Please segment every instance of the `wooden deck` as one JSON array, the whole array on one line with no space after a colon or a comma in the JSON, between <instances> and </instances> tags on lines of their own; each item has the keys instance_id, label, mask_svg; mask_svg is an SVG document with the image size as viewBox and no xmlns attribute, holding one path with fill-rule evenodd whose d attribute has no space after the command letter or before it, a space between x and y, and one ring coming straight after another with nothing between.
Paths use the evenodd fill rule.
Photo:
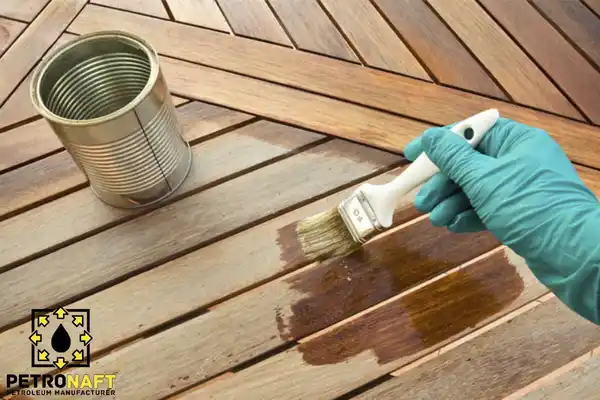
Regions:
<instances>
[{"instance_id":1,"label":"wooden deck","mask_svg":"<svg viewBox=\"0 0 600 400\"><path fill-rule=\"evenodd\" d=\"M455 122L486 108L497 107L502 115L547 130L563 147L590 188L600 195L600 0L0 0L0 372L1 397L9 383L9 375L42 374L104 377L97 387L105 390L112 374L115 393L97 397L124 399L452 399L598 399L600 329L567 309L538 282L518 256L504 248L488 233L457 235L435 227L412 207L410 195L395 216L395 227L366 245L364 252L335 262L312 264L302 257L293 233L296 221L334 206L361 182L386 182L407 166L400 150L427 127ZM56 136L33 109L28 91L31 70L46 53L79 34L120 28L145 37L156 48L194 155L193 169L182 187L157 209L132 211L112 208L98 200ZM32 345L32 309L90 310L91 367L33 367L32 360L42 349ZM49 396L32 393L29 398L74 398L53 393Z\"/></svg>"}]
</instances>

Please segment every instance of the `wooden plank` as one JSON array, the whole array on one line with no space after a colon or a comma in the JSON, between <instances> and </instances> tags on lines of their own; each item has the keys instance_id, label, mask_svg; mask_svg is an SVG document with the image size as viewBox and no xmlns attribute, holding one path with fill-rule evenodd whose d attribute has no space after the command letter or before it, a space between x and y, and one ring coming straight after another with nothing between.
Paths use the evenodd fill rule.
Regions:
<instances>
[{"instance_id":1,"label":"wooden plank","mask_svg":"<svg viewBox=\"0 0 600 400\"><path fill-rule=\"evenodd\" d=\"M230 32L228 24L215 0L167 0L169 6L174 17L177 21L184 22L221 31Z\"/></svg>"},{"instance_id":2,"label":"wooden plank","mask_svg":"<svg viewBox=\"0 0 600 400\"><path fill-rule=\"evenodd\" d=\"M465 89L502 99L508 99L503 91L490 77L486 72L456 38L454 34L447 27L432 11L423 0L373 0L373 4L377 6L413 50L423 61L432 74L443 84Z\"/></svg>"},{"instance_id":3,"label":"wooden plank","mask_svg":"<svg viewBox=\"0 0 600 400\"><path fill-rule=\"evenodd\" d=\"M93 308L94 328L94 352L98 352L121 341L141 335L148 329L215 302L224 297L240 291L249 286L271 279L283 271L295 271L309 262L295 243L291 232L297 221L337 205L358 186L354 186L290 212L167 263L72 304L71 308ZM10 346L14 350L4 355L0 361L0 371L43 372L32 368L29 361L30 346L22 340L23 331L29 329L29 324L25 323L0 334L0 347ZM412 206L414 191L402 199L394 219L394 225L400 225L420 215ZM406 167L401 167L367 181L376 184L389 182ZM118 307L127 318L114 318L114 307ZM189 286L189 282L196 282L196 290L181 290ZM167 295L171 301L151 306ZM132 293L136 293L136 302L125 301ZM457 243L455 238L449 243ZM139 290L141 284L145 289Z\"/></svg>"},{"instance_id":4,"label":"wooden plank","mask_svg":"<svg viewBox=\"0 0 600 400\"><path fill-rule=\"evenodd\" d=\"M19 37L0 59L0 95L0 107L12 92L27 75L43 54L47 51L63 32L86 3L86 0L52 0Z\"/></svg>"},{"instance_id":5,"label":"wooden plank","mask_svg":"<svg viewBox=\"0 0 600 400\"><path fill-rule=\"evenodd\" d=\"M453 1L427 0L437 12L487 68L512 97L518 103L550 111L577 119L583 119L577 111L544 74L512 40L474 0Z\"/></svg>"},{"instance_id":6,"label":"wooden plank","mask_svg":"<svg viewBox=\"0 0 600 400\"><path fill-rule=\"evenodd\" d=\"M233 375L205 386L182 397L186 399L234 399L251 392L254 398L267 399L329 399L334 398L420 357L529 302L546 291L519 257L510 257L501 249L497 252L414 290L396 297L302 341L295 347L238 371ZM280 329L284 326L284 333L294 329L319 314L308 310L302 315L302 304L308 304L319 295L318 289L292 285L302 296L300 301L291 304L283 303L281 309L293 308L292 317L279 322ZM342 303L323 300L320 307L327 307L327 313L338 308ZM254 322L245 325L250 330ZM245 331L243 336L254 336ZM271 319L274 312L270 309Z\"/></svg>"},{"instance_id":7,"label":"wooden plank","mask_svg":"<svg viewBox=\"0 0 600 400\"><path fill-rule=\"evenodd\" d=\"M88 182L84 175L78 168L70 156L64 151L4 174L0 175L0 187L7 189L0 193L0 218L5 218L7 214L12 214L21 209L30 207L62 193L84 185ZM239 124L252 118L250 115L219 107L199 102L194 102L178 108L178 117L184 131L184 137L189 141L193 142L226 128ZM26 148L32 147L46 137L53 138L54 134L44 121L39 121L42 126L36 135L29 135L27 142L15 142L12 147L6 149L7 154L20 151L21 147ZM52 140L58 150L62 147L62 143ZM9 131L2 135L10 135ZM20 128L14 131L24 131ZM13 136L18 139L18 134Z\"/></svg>"},{"instance_id":8,"label":"wooden plank","mask_svg":"<svg viewBox=\"0 0 600 400\"><path fill-rule=\"evenodd\" d=\"M32 77L32 72L30 72L25 79L19 85L12 95L7 100L4 105L0 109L0 129L5 127L31 118L38 115L32 104L29 91ZM78 36L70 34L62 34L59 38L50 48L46 54L53 51L59 46L72 40ZM37 60L36 65L38 64L39 60Z\"/></svg>"},{"instance_id":9,"label":"wooden plank","mask_svg":"<svg viewBox=\"0 0 600 400\"><path fill-rule=\"evenodd\" d=\"M265 0L217 0L230 26L235 34L241 36L263 40L267 42L284 45L285 46L291 46L291 42L286 35L285 32L269 8Z\"/></svg>"},{"instance_id":10,"label":"wooden plank","mask_svg":"<svg viewBox=\"0 0 600 400\"><path fill-rule=\"evenodd\" d=\"M598 382L600 379L600 356L595 355L580 365L560 376L549 384L529 393L522 397L523 400L558 400L570 398L575 399L592 399L598 396Z\"/></svg>"},{"instance_id":11,"label":"wooden plank","mask_svg":"<svg viewBox=\"0 0 600 400\"><path fill-rule=\"evenodd\" d=\"M5 326L26 317L32 308L61 303L94 289L113 280L136 272L191 248L197 248L218 237L292 207L297 204L334 189L351 181L382 170L400 161L401 157L347 142L335 140L212 187L193 195L61 249L2 274L0 289L8 300L0 303L0 326ZM209 159L207 152L198 153L195 172L187 186L202 176L205 184L213 180L205 180L209 173L225 175L215 167L219 159L232 173L283 155L297 148L299 143L312 143L318 135L299 135L295 132L286 137L280 134L267 140L244 140L240 136L226 134L219 138L234 140L238 147L221 145L222 151L234 156ZM55 215L46 220L53 225L53 235L63 240L72 234L73 227L67 225L64 216L58 220ZM2 257L25 247L16 242L26 233L14 226L10 231L12 236L3 246ZM21 224L30 224L23 213L12 219L21 219ZM259 151L250 149L258 144L267 147ZM35 241L30 230L26 232L29 241ZM110 254L100 250L111 248ZM65 266L65 259L73 261ZM218 138L205 143L218 142ZM36 227L43 223L36 220ZM98 217L94 213L87 218ZM40 295L31 297L35 291ZM76 213L70 212L69 219ZM39 228L34 234L40 234Z\"/></svg>"},{"instance_id":12,"label":"wooden plank","mask_svg":"<svg viewBox=\"0 0 600 400\"><path fill-rule=\"evenodd\" d=\"M541 12L555 24L595 63L597 67L600 67L600 21L596 15L579 1L561 0L545 1L531 0Z\"/></svg>"},{"instance_id":13,"label":"wooden plank","mask_svg":"<svg viewBox=\"0 0 600 400\"><path fill-rule=\"evenodd\" d=\"M333 23L325 13L317 0L268 0L273 9L283 24L294 43L297 49L309 51L353 62L360 63L359 59Z\"/></svg>"},{"instance_id":14,"label":"wooden plank","mask_svg":"<svg viewBox=\"0 0 600 400\"><path fill-rule=\"evenodd\" d=\"M587 8L589 8L598 15L600 15L600 0L582 0L583 3L589 7Z\"/></svg>"},{"instance_id":15,"label":"wooden plank","mask_svg":"<svg viewBox=\"0 0 600 400\"><path fill-rule=\"evenodd\" d=\"M530 383L588 351L600 344L600 331L596 325L580 317L561 303L557 298L552 299L446 352L426 362L404 372L358 397L358 399L399 399L442 398L499 399ZM575 396L574 399L593 398ZM570 397L555 397L565 399ZM548 399L548 397L533 397Z\"/></svg>"},{"instance_id":16,"label":"wooden plank","mask_svg":"<svg viewBox=\"0 0 600 400\"><path fill-rule=\"evenodd\" d=\"M590 65L584 57L568 43L566 39L545 20L530 3L525 1L505 2L490 0L482 0L481 3L504 27L555 81L590 120L596 124L600 123L600 72ZM548 4L553 2L544 2Z\"/></svg>"},{"instance_id":17,"label":"wooden plank","mask_svg":"<svg viewBox=\"0 0 600 400\"><path fill-rule=\"evenodd\" d=\"M170 19L165 9L161 0L92 0L92 3L94 3L134 12L153 16L161 18Z\"/></svg>"},{"instance_id":18,"label":"wooden plank","mask_svg":"<svg viewBox=\"0 0 600 400\"><path fill-rule=\"evenodd\" d=\"M113 225L124 219L142 214L144 210L130 210L118 209L104 205L87 188L26 212L7 220L0 222L0 232L6 235L0 248L0 267L11 264L67 241L72 241L79 236L102 229L105 225ZM197 191L216 181L225 179L231 175L288 153L293 150L323 138L323 136L277 124L262 122L255 125L251 125L199 144L192 148L194 157L193 170L179 190L170 197L169 203L192 191ZM62 218L60 232L56 226L56 213L61 209L69 209L70 213ZM27 244L18 238L29 230L34 230L36 238ZM250 153L232 158L231 153L250 151ZM201 121L195 123L202 125Z\"/></svg>"},{"instance_id":19,"label":"wooden plank","mask_svg":"<svg viewBox=\"0 0 600 400\"><path fill-rule=\"evenodd\" d=\"M36 16L50 0L2 0L0 3L0 15L26 22L32 21Z\"/></svg>"},{"instance_id":20,"label":"wooden plank","mask_svg":"<svg viewBox=\"0 0 600 400\"><path fill-rule=\"evenodd\" d=\"M4 52L14 41L20 34L27 25L23 23L8 19L0 17L0 54L1 56Z\"/></svg>"},{"instance_id":21,"label":"wooden plank","mask_svg":"<svg viewBox=\"0 0 600 400\"><path fill-rule=\"evenodd\" d=\"M156 398L164 396L175 390L220 372L289 341L304 337L402 292L439 273L457 266L497 244L490 235L455 235L445 230L433 228L427 219L398 229L368 244L364 254L306 268L294 274L277 280L211 309L207 315L156 336L151 344L142 341L96 362L89 371L116 370L120 377L119 398ZM151 363L169 366L169 374L158 373ZM140 363L139 358L144 353L155 357L152 362ZM190 356L184 361L181 355L185 347L198 357ZM237 268L256 268L257 265L243 263ZM247 324L249 328L243 332L233 327ZM289 320L294 322L289 332L284 325ZM200 357L211 360L199 367ZM199 337L193 344L183 338ZM149 381L140 380L139 376L153 376ZM224 337L224 332L233 332L228 337ZM413 216L413 210L409 208L408 213ZM177 377L189 376L184 380Z\"/></svg>"},{"instance_id":22,"label":"wooden plank","mask_svg":"<svg viewBox=\"0 0 600 400\"><path fill-rule=\"evenodd\" d=\"M365 61L367 65L431 81L431 79L425 70L411 52L383 18L369 0L321 0L322 4L326 8Z\"/></svg>"},{"instance_id":23,"label":"wooden plank","mask_svg":"<svg viewBox=\"0 0 600 400\"><path fill-rule=\"evenodd\" d=\"M315 55L258 42L128 13L88 6L74 22L71 29L79 33L93 32L98 29L125 29L145 37L155 45L159 52L271 81L406 115L438 125L453 123L487 108L497 108L502 116L543 129L553 136L573 160L582 164L600 168L600 162L594 149L600 148L600 129L592 126L526 108L453 89L322 57ZM269 100L266 95L257 101L257 90L247 93L246 99L230 106L262 115L279 113L281 120L296 109L287 105L291 101L287 97L284 104ZM236 103L232 91L223 91L221 79L220 91L213 85L213 90L202 89L193 97L221 104ZM376 133L368 126L369 137L359 137L365 133L358 130L346 133L354 136L354 140L371 140L379 145L398 141L395 129L390 127L384 133ZM238 77L236 85L232 85L236 96L241 95L240 85L244 82L244 88L257 87L260 94L272 86L255 84L251 79ZM210 69L186 68L198 79L204 78L203 73ZM297 94L295 98L309 96L277 86L277 93ZM311 117L327 118L320 113L314 113L314 109L328 109L312 106L309 113ZM420 134L421 130L413 130L407 140ZM172 88L174 78L172 74L168 79Z\"/></svg>"}]
</instances>

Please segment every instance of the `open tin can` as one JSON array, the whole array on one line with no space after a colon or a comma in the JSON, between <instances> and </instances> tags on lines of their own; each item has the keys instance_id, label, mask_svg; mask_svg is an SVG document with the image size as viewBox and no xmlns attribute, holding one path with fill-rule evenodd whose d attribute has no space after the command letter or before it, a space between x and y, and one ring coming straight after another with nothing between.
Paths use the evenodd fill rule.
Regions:
<instances>
[{"instance_id":1,"label":"open tin can","mask_svg":"<svg viewBox=\"0 0 600 400\"><path fill-rule=\"evenodd\" d=\"M91 189L99 199L115 207L132 208L147 206L165 199L181 185L189 173L192 160L191 148L184 138L167 85L160 68L157 53L146 41L129 33L117 31L105 31L82 36L58 48L46 57L34 71L30 89L32 102L40 114L50 125L78 166L88 178Z\"/></svg>"}]
</instances>

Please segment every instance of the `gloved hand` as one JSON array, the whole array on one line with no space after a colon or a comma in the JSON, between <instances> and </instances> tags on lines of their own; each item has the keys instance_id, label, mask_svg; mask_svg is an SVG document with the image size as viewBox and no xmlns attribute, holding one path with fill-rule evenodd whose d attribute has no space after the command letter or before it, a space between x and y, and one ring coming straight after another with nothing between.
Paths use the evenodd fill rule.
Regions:
<instances>
[{"instance_id":1,"label":"gloved hand","mask_svg":"<svg viewBox=\"0 0 600 400\"><path fill-rule=\"evenodd\" d=\"M544 131L501 117L479 144L476 150L446 127L429 129L405 147L405 157L413 162L423 150L441 171L427 182L416 195L415 206L420 212L429 213L432 224L447 227L450 231L459 233L487 230L525 259L534 274L566 304L581 315L596 323L600 322L600 202L579 178L574 167L558 144Z\"/></svg>"}]
</instances>

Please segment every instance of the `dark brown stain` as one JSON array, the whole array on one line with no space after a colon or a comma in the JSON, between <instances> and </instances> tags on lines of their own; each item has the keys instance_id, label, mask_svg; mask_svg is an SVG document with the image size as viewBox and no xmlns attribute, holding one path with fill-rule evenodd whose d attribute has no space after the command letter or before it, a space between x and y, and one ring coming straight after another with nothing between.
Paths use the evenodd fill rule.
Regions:
<instances>
[{"instance_id":1,"label":"dark brown stain","mask_svg":"<svg viewBox=\"0 0 600 400\"><path fill-rule=\"evenodd\" d=\"M313 333L402 292L441 273L456 267L499 245L498 241L490 233L453 234L445 229L433 227L428 219L424 219L372 242L366 244L358 251L344 258L330 260L300 273L287 280L293 291L298 291L304 294L303 298L291 306L292 316L285 322L280 311L276 310L275 318L281 337L285 340L294 340Z\"/></svg>"},{"instance_id":2,"label":"dark brown stain","mask_svg":"<svg viewBox=\"0 0 600 400\"><path fill-rule=\"evenodd\" d=\"M516 268L507 261L503 253L496 254L428 285L406 296L379 308L370 313L334 330L298 346L305 362L314 365L323 365L339 363L370 349L376 355L379 364L385 364L403 357L409 356L438 344L471 327L502 310L518 298L524 289L524 283Z\"/></svg>"}]
</instances>

